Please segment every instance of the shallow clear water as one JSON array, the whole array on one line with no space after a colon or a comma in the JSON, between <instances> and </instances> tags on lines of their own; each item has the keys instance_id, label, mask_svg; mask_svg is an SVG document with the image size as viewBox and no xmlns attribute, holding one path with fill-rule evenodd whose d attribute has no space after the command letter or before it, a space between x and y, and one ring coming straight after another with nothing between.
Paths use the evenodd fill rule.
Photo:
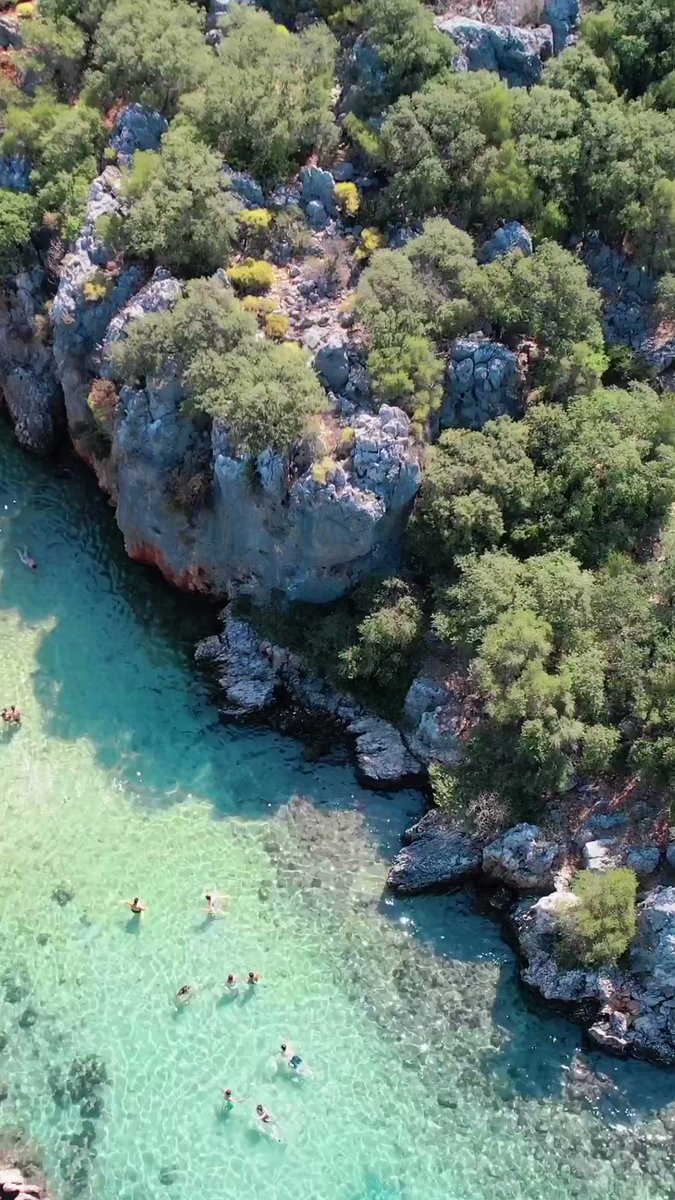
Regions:
<instances>
[{"instance_id":1,"label":"shallow clear water","mask_svg":"<svg viewBox=\"0 0 675 1200\"><path fill-rule=\"evenodd\" d=\"M675 1130L675 1075L579 1054L578 1033L564 1021L530 1012L517 986L514 959L492 923L476 914L468 896L399 902L381 898L386 860L420 797L375 795L359 789L347 764L308 764L299 744L264 731L223 728L190 666L192 644L204 626L204 614L168 592L153 574L126 561L106 505L88 480L24 458L0 429L0 703L19 702L24 726L0 741L0 1033L7 1035L0 1062L0 1132L19 1123L42 1152L59 1196L81 1195L99 1200L218 1199L238 1189L259 1200L466 1200L673 1196L671 1130ZM67 1087L72 1062L93 1055L104 1064L109 1083L74 1102ZM276 1068L275 1051L286 1037L312 1066L313 1077L297 1085ZM221 985L228 971L264 975L254 994L224 999ZM251 1112L258 1100L276 1114L282 1144L258 1135ZM216 887L229 895L221 919L204 920L204 892ZM219 1092L226 1085L246 1101L228 1118L220 1110ZM198 986L194 1002L178 1012L171 1000L183 982ZM149 912L137 925L121 901L139 893ZM572 1079L581 1061L603 1076L586 1089ZM15 551L27 544L40 562L37 574L22 568Z\"/></svg>"}]
</instances>

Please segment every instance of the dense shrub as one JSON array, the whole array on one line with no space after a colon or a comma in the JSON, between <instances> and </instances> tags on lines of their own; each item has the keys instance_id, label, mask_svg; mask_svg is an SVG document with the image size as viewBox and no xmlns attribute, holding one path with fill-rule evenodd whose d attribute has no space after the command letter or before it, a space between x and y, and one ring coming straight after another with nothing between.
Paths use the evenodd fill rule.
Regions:
<instances>
[{"instance_id":1,"label":"dense shrub","mask_svg":"<svg viewBox=\"0 0 675 1200\"><path fill-rule=\"evenodd\" d=\"M131 211L120 232L123 245L131 253L170 267L180 274L197 275L210 272L224 265L236 235L236 201L227 187L218 156L202 144L188 125L175 123L164 136L159 153L145 152L136 154L132 171L125 181L124 190L131 203Z\"/></svg>"},{"instance_id":2,"label":"dense shrub","mask_svg":"<svg viewBox=\"0 0 675 1200\"><path fill-rule=\"evenodd\" d=\"M0 277L6 277L16 273L20 269L22 253L31 236L34 228L37 214L37 207L33 198L28 196L0 188Z\"/></svg>"},{"instance_id":3,"label":"dense shrub","mask_svg":"<svg viewBox=\"0 0 675 1200\"><path fill-rule=\"evenodd\" d=\"M636 898L637 882L634 872L624 867L603 873L586 870L578 873L572 888L580 903L571 912L565 923L563 937L565 949L576 959L585 965L593 967L615 964L626 952L636 934Z\"/></svg>"},{"instance_id":4,"label":"dense shrub","mask_svg":"<svg viewBox=\"0 0 675 1200\"><path fill-rule=\"evenodd\" d=\"M268 291L273 285L275 278L275 272L273 266L264 260L257 260L249 259L244 262L229 268L228 273L230 280L238 292L250 295L259 295Z\"/></svg>"},{"instance_id":5,"label":"dense shrub","mask_svg":"<svg viewBox=\"0 0 675 1200\"><path fill-rule=\"evenodd\" d=\"M203 41L203 18L196 8L183 0L115 0L104 7L93 45L94 72L91 79L92 90L107 104L119 100L138 101L173 117L180 95L200 85L206 77L211 63L211 54Z\"/></svg>"},{"instance_id":6,"label":"dense shrub","mask_svg":"<svg viewBox=\"0 0 675 1200\"><path fill-rule=\"evenodd\" d=\"M260 178L268 182L285 176L316 147L328 147L336 141L330 104L336 43L325 26L313 25L296 35L276 25L267 14L243 5L233 5L226 21L226 35L211 63L203 86L183 98L182 107L214 147L235 167L252 171Z\"/></svg>"}]
</instances>

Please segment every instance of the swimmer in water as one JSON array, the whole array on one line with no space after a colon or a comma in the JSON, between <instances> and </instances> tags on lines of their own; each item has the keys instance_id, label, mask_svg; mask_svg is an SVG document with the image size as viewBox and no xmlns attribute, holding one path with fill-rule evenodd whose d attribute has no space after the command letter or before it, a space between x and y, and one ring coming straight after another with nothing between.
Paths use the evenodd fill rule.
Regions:
<instances>
[{"instance_id":1,"label":"swimmer in water","mask_svg":"<svg viewBox=\"0 0 675 1200\"><path fill-rule=\"evenodd\" d=\"M224 987L229 993L235 993L238 991L239 977L233 974L229 974L225 982Z\"/></svg>"},{"instance_id":2,"label":"swimmer in water","mask_svg":"<svg viewBox=\"0 0 675 1200\"><path fill-rule=\"evenodd\" d=\"M258 1104L256 1107L256 1116L261 1123L266 1126L272 1126L276 1124L275 1118L273 1116L270 1112L266 1110L262 1104Z\"/></svg>"},{"instance_id":3,"label":"swimmer in water","mask_svg":"<svg viewBox=\"0 0 675 1200\"><path fill-rule=\"evenodd\" d=\"M28 552L27 547L24 547L23 550L17 550L18 556L23 565L32 570L36 570L38 566L37 560Z\"/></svg>"},{"instance_id":4,"label":"swimmer in water","mask_svg":"<svg viewBox=\"0 0 675 1200\"><path fill-rule=\"evenodd\" d=\"M298 1076L310 1076L311 1072L292 1046L287 1043L282 1043L280 1049L281 1055L285 1064L291 1072Z\"/></svg>"},{"instance_id":5,"label":"swimmer in water","mask_svg":"<svg viewBox=\"0 0 675 1200\"><path fill-rule=\"evenodd\" d=\"M222 900L228 898L224 893L212 892L214 893L206 893L205 898L207 902L207 906L204 910L208 917L214 917L222 915Z\"/></svg>"},{"instance_id":6,"label":"swimmer in water","mask_svg":"<svg viewBox=\"0 0 675 1200\"><path fill-rule=\"evenodd\" d=\"M196 993L196 988L192 985L185 984L177 992L175 998L175 1002L180 1005L183 1005L189 1002L193 998Z\"/></svg>"},{"instance_id":7,"label":"swimmer in water","mask_svg":"<svg viewBox=\"0 0 675 1200\"><path fill-rule=\"evenodd\" d=\"M21 723L22 714L15 704L13 704L8 708L4 708L0 714L1 718L5 723L17 725Z\"/></svg>"},{"instance_id":8,"label":"swimmer in water","mask_svg":"<svg viewBox=\"0 0 675 1200\"><path fill-rule=\"evenodd\" d=\"M131 900L125 900L123 901L131 910L134 915L141 915L147 911L147 906L136 897Z\"/></svg>"},{"instance_id":9,"label":"swimmer in water","mask_svg":"<svg viewBox=\"0 0 675 1200\"><path fill-rule=\"evenodd\" d=\"M246 982L248 986L255 986L261 981L262 977L261 975L253 971L249 971Z\"/></svg>"},{"instance_id":10,"label":"swimmer in water","mask_svg":"<svg viewBox=\"0 0 675 1200\"><path fill-rule=\"evenodd\" d=\"M226 1111L229 1112L233 1111L235 1104L240 1104L244 1102L243 1098L235 1098L232 1093L232 1089L228 1088L223 1090L223 1105Z\"/></svg>"}]
</instances>

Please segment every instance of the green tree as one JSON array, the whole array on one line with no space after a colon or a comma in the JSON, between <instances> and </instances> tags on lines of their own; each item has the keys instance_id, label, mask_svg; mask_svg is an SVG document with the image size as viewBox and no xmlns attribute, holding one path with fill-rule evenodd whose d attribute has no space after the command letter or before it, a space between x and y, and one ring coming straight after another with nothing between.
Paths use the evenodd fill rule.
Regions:
<instances>
[{"instance_id":1,"label":"green tree","mask_svg":"<svg viewBox=\"0 0 675 1200\"><path fill-rule=\"evenodd\" d=\"M170 267L182 275L206 274L224 265L237 234L236 213L238 206L226 183L219 157L200 142L195 132L187 125L178 122L164 135L159 153L148 152L136 156L134 167L125 185L126 194L131 200L131 211L122 228L121 235L123 243L130 252Z\"/></svg>"},{"instance_id":2,"label":"green tree","mask_svg":"<svg viewBox=\"0 0 675 1200\"><path fill-rule=\"evenodd\" d=\"M435 29L432 12L417 0L364 0L360 16L370 43L375 47L379 61L386 75L386 92L382 99L390 103L403 94L414 92L430 79L450 66L457 54L457 49L449 37Z\"/></svg>"},{"instance_id":3,"label":"green tree","mask_svg":"<svg viewBox=\"0 0 675 1200\"><path fill-rule=\"evenodd\" d=\"M22 253L30 238L34 228L37 214L36 202L31 196L0 188L0 277L7 277L13 275L20 269Z\"/></svg>"},{"instance_id":4,"label":"green tree","mask_svg":"<svg viewBox=\"0 0 675 1200\"><path fill-rule=\"evenodd\" d=\"M267 183L286 176L318 146L330 146L335 137L331 100L336 44L326 26L313 25L296 35L274 24L268 14L242 5L233 5L226 21L226 35L212 64L205 85L183 98L182 107L213 147L217 148L234 167L250 170Z\"/></svg>"},{"instance_id":5,"label":"green tree","mask_svg":"<svg viewBox=\"0 0 675 1200\"><path fill-rule=\"evenodd\" d=\"M606 872L580 871L575 878L573 891L579 902L570 912L563 929L563 942L565 950L584 965L593 967L614 964L626 953L636 934L636 900L637 882L634 872L626 868L619 868Z\"/></svg>"},{"instance_id":6,"label":"green tree","mask_svg":"<svg viewBox=\"0 0 675 1200\"><path fill-rule=\"evenodd\" d=\"M376 585L366 614L357 626L356 641L341 652L339 658L339 676L349 681L387 689L402 698L411 679L415 654L419 647L424 627L422 610L419 600L411 586L402 579L389 578Z\"/></svg>"},{"instance_id":7,"label":"green tree","mask_svg":"<svg viewBox=\"0 0 675 1200\"><path fill-rule=\"evenodd\" d=\"M22 34L27 53L19 59L24 70L31 67L39 72L41 80L54 86L59 94L66 99L72 98L76 95L86 57L86 45L85 36L80 26L75 21L64 16L51 19L42 16L42 5L40 19L25 23L25 29Z\"/></svg>"},{"instance_id":8,"label":"green tree","mask_svg":"<svg viewBox=\"0 0 675 1200\"><path fill-rule=\"evenodd\" d=\"M617 92L611 80L609 67L604 58L599 56L585 40L567 48L559 55L549 60L545 67L543 75L543 85L567 93L580 102L591 93L600 100L610 101L616 98Z\"/></svg>"},{"instance_id":9,"label":"green tree","mask_svg":"<svg viewBox=\"0 0 675 1200\"><path fill-rule=\"evenodd\" d=\"M536 340L554 356L569 350L572 345L582 340L593 346L602 346L602 333L600 323L600 296L589 286L587 271L575 256L553 242L543 242L529 258L510 255L489 264L473 276L471 288L474 304L504 333L526 335Z\"/></svg>"},{"instance_id":10,"label":"green tree","mask_svg":"<svg viewBox=\"0 0 675 1200\"><path fill-rule=\"evenodd\" d=\"M211 62L211 54L203 39L203 18L195 7L183 0L114 0L105 7L94 38L92 59L95 70L90 83L105 104L120 100L141 102L161 111L167 116L174 116L180 95L200 85L206 78Z\"/></svg>"}]
</instances>

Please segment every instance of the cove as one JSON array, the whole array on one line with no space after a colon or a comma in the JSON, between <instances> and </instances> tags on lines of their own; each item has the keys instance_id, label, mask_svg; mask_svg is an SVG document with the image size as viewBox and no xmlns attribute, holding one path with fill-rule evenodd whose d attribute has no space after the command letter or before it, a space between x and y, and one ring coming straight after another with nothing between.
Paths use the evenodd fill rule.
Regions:
<instances>
[{"instance_id":1,"label":"cove","mask_svg":"<svg viewBox=\"0 0 675 1200\"><path fill-rule=\"evenodd\" d=\"M478 915L469 895L399 902L382 895L388 859L406 822L420 811L420 796L372 794L358 787L348 763L308 763L300 744L262 729L224 728L191 666L192 648L208 619L146 569L127 562L109 510L88 478L25 458L3 428L0 432L0 702L20 704L24 726L0 742L0 1130L20 1126L42 1154L55 1196L113 1200L153 1200L191 1195L210 1200L242 1192L259 1200L456 1200L599 1198L650 1200L672 1196L675 1080L670 1072L581 1053L577 1031L563 1020L531 1010L518 986L516 962L494 923ZM295 1043L314 1071L313 1078L297 1085L276 1070L275 1051L285 1038ZM264 976L254 996L223 997L223 979L253 969ZM284 1137L281 1145L259 1136L251 1115L257 1101L274 1112ZM208 923L202 910L209 886L229 894L223 918ZM98 1087L72 1064L94 1056L110 1081ZM139 893L149 912L138 926L120 901ZM172 995L185 982L200 989L192 1004L176 1012ZM223 1117L219 1092L227 1085L246 1102ZM15 551L26 544L40 563L36 574L23 569Z\"/></svg>"}]
</instances>

